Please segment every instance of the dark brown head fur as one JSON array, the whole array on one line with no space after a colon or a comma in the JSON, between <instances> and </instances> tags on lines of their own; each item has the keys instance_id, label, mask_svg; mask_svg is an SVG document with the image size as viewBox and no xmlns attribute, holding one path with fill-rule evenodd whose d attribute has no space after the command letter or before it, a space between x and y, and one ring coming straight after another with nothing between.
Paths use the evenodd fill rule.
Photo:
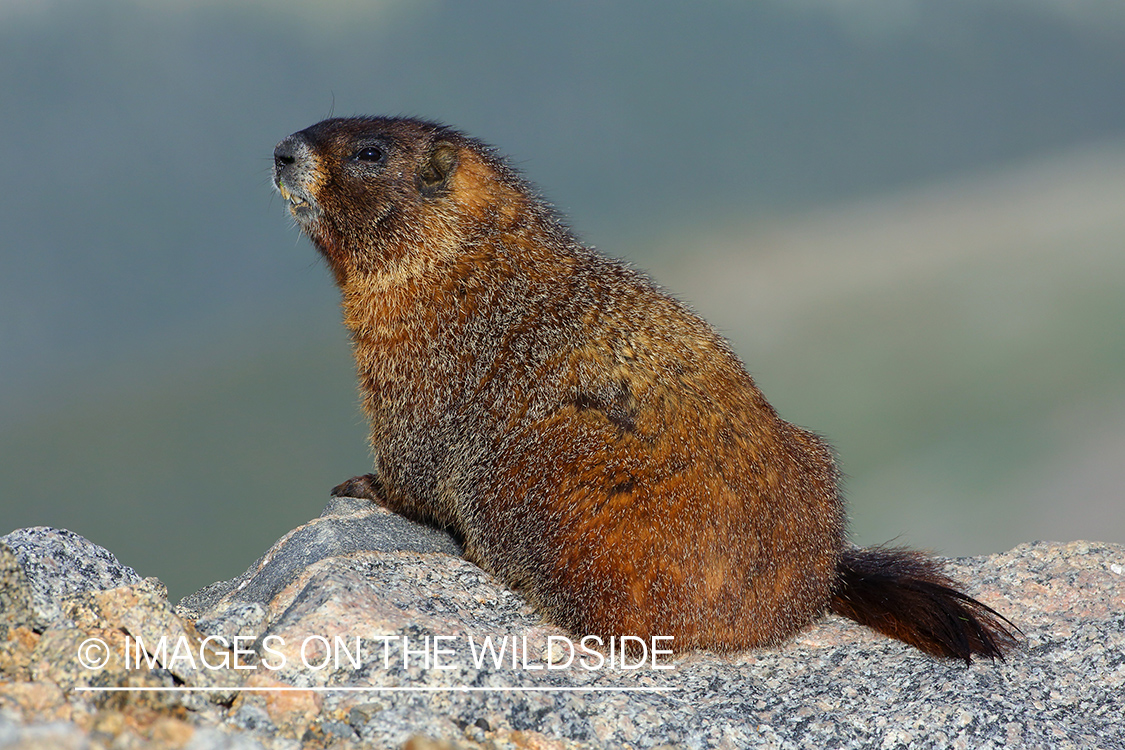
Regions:
<instances>
[{"instance_id":1,"label":"dark brown head fur","mask_svg":"<svg viewBox=\"0 0 1125 750\"><path fill-rule=\"evenodd\" d=\"M446 127L410 119L330 119L284 139L275 150L275 182L298 222L326 258L342 291L345 323L351 332L364 408L370 419L375 473L356 486L394 511L451 527L463 538L467 556L526 595L552 620L582 635L672 635L677 648L734 649L779 642L821 615L848 580L838 572L845 548L844 519L833 458L821 439L778 418L722 337L696 315L632 270L581 245L520 177L486 145Z\"/></svg>"}]
</instances>

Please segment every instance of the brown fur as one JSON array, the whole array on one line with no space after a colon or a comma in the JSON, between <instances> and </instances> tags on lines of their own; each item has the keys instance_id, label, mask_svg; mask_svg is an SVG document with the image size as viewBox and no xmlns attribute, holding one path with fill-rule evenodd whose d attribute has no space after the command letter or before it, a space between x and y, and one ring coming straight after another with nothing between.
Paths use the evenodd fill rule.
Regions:
<instances>
[{"instance_id":1,"label":"brown fur","mask_svg":"<svg viewBox=\"0 0 1125 750\"><path fill-rule=\"evenodd\" d=\"M375 473L343 484L333 492L369 497L404 515L449 527L463 539L466 556L527 596L548 618L580 635L672 635L677 648L737 649L781 642L829 608L940 656L999 655L1011 636L984 606L958 593L935 564L908 552L848 551L835 463L823 440L778 418L729 346L710 326L639 273L578 243L542 200L487 146L449 128L413 119L330 119L287 138L275 150L275 182L301 227L327 259L342 293L345 324L351 333L364 409L370 420ZM875 559L902 573L900 581L862 564ZM952 620L952 635L932 623Z\"/></svg>"}]
</instances>

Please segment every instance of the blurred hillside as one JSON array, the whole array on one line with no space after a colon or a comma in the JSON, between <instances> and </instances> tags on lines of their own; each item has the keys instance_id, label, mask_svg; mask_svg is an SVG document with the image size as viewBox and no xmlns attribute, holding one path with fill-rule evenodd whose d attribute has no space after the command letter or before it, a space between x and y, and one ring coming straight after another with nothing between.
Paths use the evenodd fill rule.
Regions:
<instances>
[{"instance_id":1,"label":"blurred hillside","mask_svg":"<svg viewBox=\"0 0 1125 750\"><path fill-rule=\"evenodd\" d=\"M22 2L0 0L0 167L8 185L0 214L0 498L6 527L52 523L83 533L180 594L239 571L280 534L317 512L329 486L368 467L348 354L329 277L269 190L270 152L280 138L331 113L408 113L442 119L496 144L570 216L582 236L611 253L631 257L721 325L784 416L829 435L841 454L860 541L896 536L956 553L985 552L1037 537L1125 539L1116 464L1125 451L1125 361L1119 323L1125 303L1120 139L1125 138L1125 19L1111 4L955 0L648 4L401 3Z\"/></svg>"},{"instance_id":2,"label":"blurred hillside","mask_svg":"<svg viewBox=\"0 0 1125 750\"><path fill-rule=\"evenodd\" d=\"M783 416L830 437L846 474L856 540L867 545L895 538L961 555L996 550L1034 539L1125 539L1125 210L1125 143L1079 150L970 179L953 180L812 212L791 220L724 225L696 238L704 257L669 259L664 273L702 313L730 336L753 374Z\"/></svg>"}]
</instances>

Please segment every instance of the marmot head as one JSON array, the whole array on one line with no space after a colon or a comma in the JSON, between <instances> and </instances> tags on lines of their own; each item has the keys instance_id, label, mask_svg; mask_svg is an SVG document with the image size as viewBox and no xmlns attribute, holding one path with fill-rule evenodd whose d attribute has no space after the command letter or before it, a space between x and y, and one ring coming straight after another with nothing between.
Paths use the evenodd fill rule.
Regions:
<instances>
[{"instance_id":1,"label":"marmot head","mask_svg":"<svg viewBox=\"0 0 1125 750\"><path fill-rule=\"evenodd\" d=\"M442 125L415 119L365 118L329 119L284 138L274 150L274 183L300 227L313 241L338 273L349 268L373 268L420 252L454 252L469 239L528 214L528 203L537 204L520 178L488 146Z\"/></svg>"}]
</instances>

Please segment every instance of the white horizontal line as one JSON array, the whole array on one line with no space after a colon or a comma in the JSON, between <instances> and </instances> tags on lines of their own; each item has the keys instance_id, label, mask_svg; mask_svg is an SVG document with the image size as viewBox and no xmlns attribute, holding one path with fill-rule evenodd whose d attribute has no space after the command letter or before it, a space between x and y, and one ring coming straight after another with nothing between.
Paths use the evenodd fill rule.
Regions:
<instances>
[{"instance_id":1,"label":"white horizontal line","mask_svg":"<svg viewBox=\"0 0 1125 750\"><path fill-rule=\"evenodd\" d=\"M361 687L353 686L331 687L304 687L282 686L242 687L101 687L77 686L73 690L80 692L508 692L662 692L679 691L677 687L533 687L510 686L492 687L468 686L410 687Z\"/></svg>"}]
</instances>

